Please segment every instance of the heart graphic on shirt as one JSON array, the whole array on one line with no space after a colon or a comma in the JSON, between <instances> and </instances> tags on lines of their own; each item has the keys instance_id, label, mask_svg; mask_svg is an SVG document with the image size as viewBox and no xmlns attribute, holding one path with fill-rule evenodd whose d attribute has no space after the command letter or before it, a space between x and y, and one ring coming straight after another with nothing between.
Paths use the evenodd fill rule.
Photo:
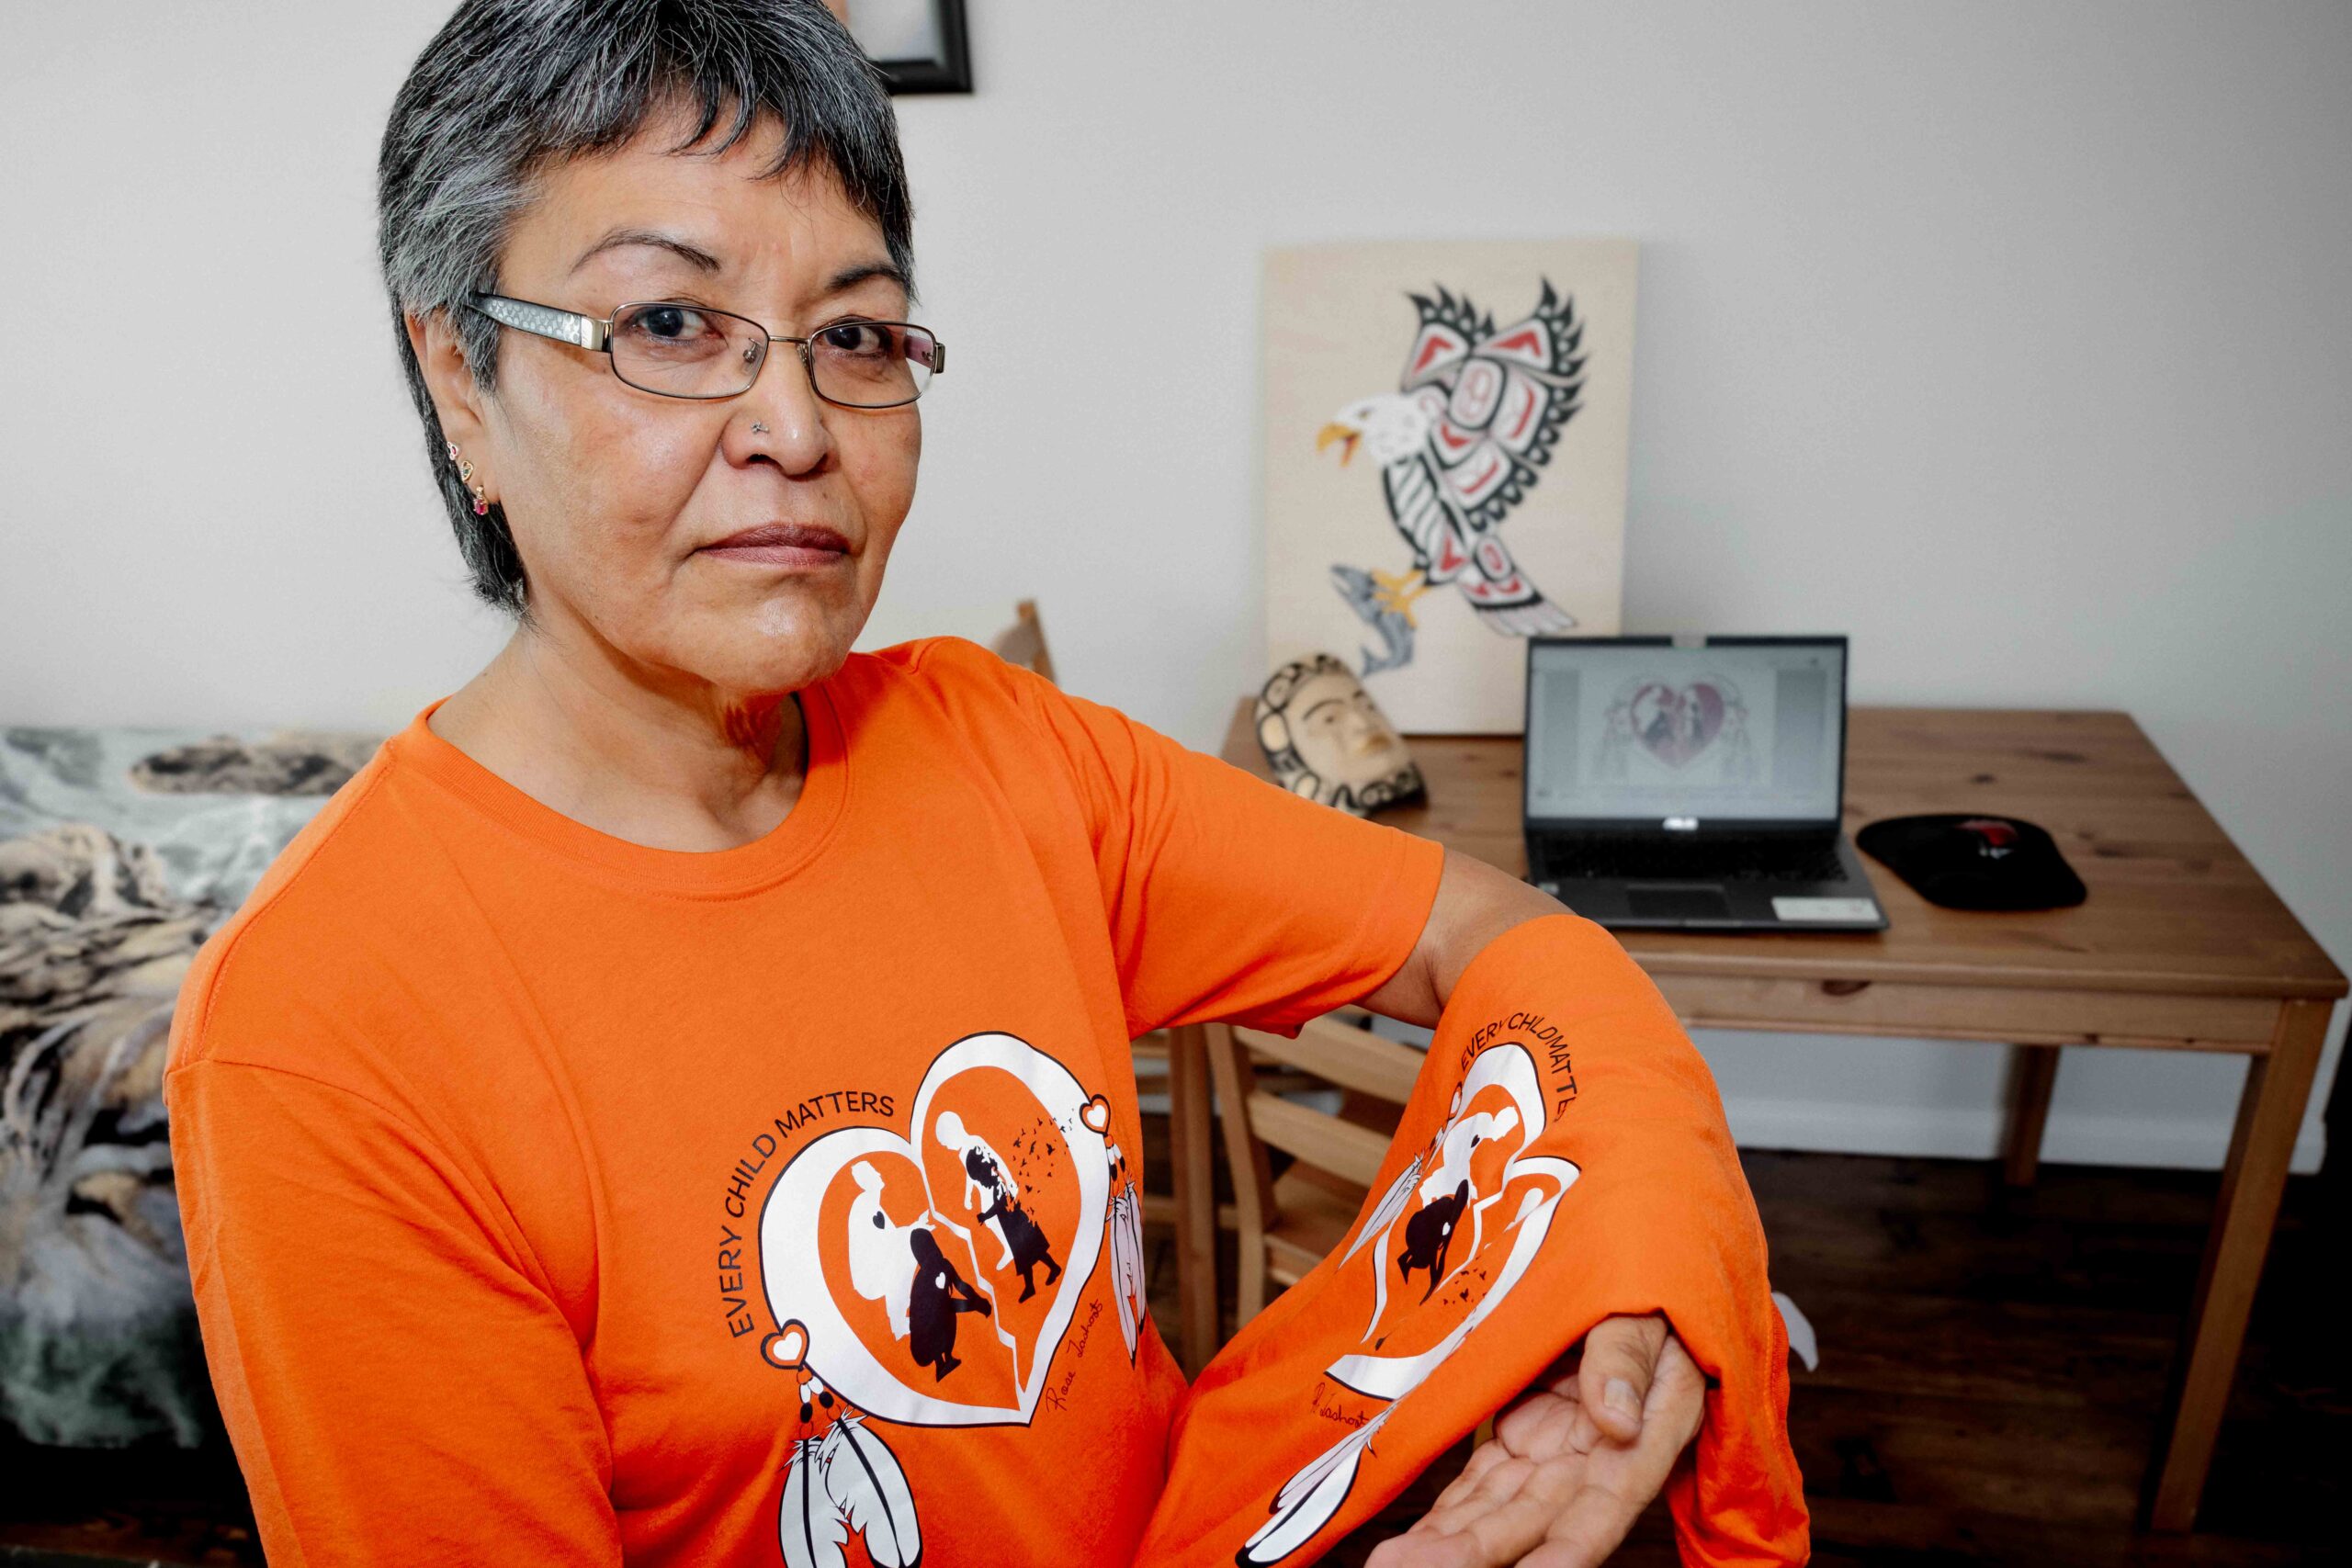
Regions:
<instances>
[{"instance_id":1,"label":"heart graphic on shirt","mask_svg":"<svg viewBox=\"0 0 2352 1568\"><path fill-rule=\"evenodd\" d=\"M1580 1173L1571 1160L1526 1153L1545 1124L1544 1092L1532 1055L1525 1045L1511 1041L1489 1046L1473 1061L1436 1134L1369 1209L1324 1287L1331 1314L1361 1313L1362 1336L1324 1368L1331 1381L1381 1404L1359 1412L1363 1422L1293 1474L1271 1500L1267 1518L1236 1557L1243 1568L1266 1568L1298 1551L1336 1516L1352 1489L1364 1449L1396 1403L1419 1387L1507 1296L1536 1259L1563 1196Z\"/></svg>"},{"instance_id":2,"label":"heart graphic on shirt","mask_svg":"<svg viewBox=\"0 0 2352 1568\"><path fill-rule=\"evenodd\" d=\"M780 1171L760 1211L759 1237L763 1287L778 1327L763 1347L773 1364L813 1374L856 1406L885 1419L925 1426L1027 1423L1102 1247L1110 1178L1109 1107L1057 1062L1010 1033L980 1033L955 1042L928 1068L911 1104L908 1135L875 1125L843 1127L809 1142Z\"/></svg>"},{"instance_id":3,"label":"heart graphic on shirt","mask_svg":"<svg viewBox=\"0 0 2352 1568\"><path fill-rule=\"evenodd\" d=\"M1554 1207L1579 1173L1572 1161L1526 1152L1545 1126L1544 1093L1532 1055L1523 1044L1504 1042L1483 1050L1466 1073L1445 1119L1420 1154L1393 1180L1341 1255L1340 1283L1364 1313L1359 1344L1328 1370L1336 1380L1364 1393L1393 1399L1424 1379L1475 1322L1506 1296L1547 1232Z\"/></svg>"},{"instance_id":4,"label":"heart graphic on shirt","mask_svg":"<svg viewBox=\"0 0 2352 1568\"><path fill-rule=\"evenodd\" d=\"M1724 691L1712 682L1701 680L1676 686L1658 682L1645 682L1628 701L1633 734L1646 751L1671 767L1681 768L1706 751L1722 730L1728 706Z\"/></svg>"}]
</instances>

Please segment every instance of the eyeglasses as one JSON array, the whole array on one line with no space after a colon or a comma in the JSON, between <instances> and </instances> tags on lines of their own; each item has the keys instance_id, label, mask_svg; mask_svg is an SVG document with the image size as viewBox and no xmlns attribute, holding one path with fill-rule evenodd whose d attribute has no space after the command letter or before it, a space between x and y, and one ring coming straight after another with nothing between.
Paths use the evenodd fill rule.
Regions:
<instances>
[{"instance_id":1,"label":"eyeglasses","mask_svg":"<svg viewBox=\"0 0 2352 1568\"><path fill-rule=\"evenodd\" d=\"M603 319L503 296L475 292L468 308L506 326L609 355L614 373L627 385L662 396L700 400L737 397L755 384L772 342L797 344L815 395L839 406L865 409L893 408L914 401L944 366L944 345L927 329L907 322L856 320L827 326L806 337L776 336L749 318L700 306L659 301L625 304Z\"/></svg>"}]
</instances>

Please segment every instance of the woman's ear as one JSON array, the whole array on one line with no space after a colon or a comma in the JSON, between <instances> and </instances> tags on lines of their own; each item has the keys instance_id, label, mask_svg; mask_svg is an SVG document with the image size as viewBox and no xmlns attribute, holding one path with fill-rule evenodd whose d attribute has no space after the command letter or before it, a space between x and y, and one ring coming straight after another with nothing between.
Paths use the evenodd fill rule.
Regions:
<instances>
[{"instance_id":1,"label":"woman's ear","mask_svg":"<svg viewBox=\"0 0 2352 1568\"><path fill-rule=\"evenodd\" d=\"M435 310L423 313L404 312L406 331L445 437L465 447L481 448L487 432L481 407L482 394L468 367L447 312Z\"/></svg>"}]
</instances>

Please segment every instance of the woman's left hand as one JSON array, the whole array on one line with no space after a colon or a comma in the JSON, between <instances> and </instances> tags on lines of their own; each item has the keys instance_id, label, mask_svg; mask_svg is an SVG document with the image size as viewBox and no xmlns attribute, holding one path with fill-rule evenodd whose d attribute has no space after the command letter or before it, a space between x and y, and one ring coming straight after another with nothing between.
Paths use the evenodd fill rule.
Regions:
<instances>
[{"instance_id":1,"label":"woman's left hand","mask_svg":"<svg viewBox=\"0 0 2352 1568\"><path fill-rule=\"evenodd\" d=\"M1376 1547L1366 1568L1493 1568L1521 1562L1532 1568L1590 1568L1605 1560L1661 1487L1677 1458L1696 1434L1702 1417L1705 1380L1662 1316L1605 1318L1586 1337L1577 1368L1523 1394L1497 1420L1494 1438L1476 1449L1463 1472L1412 1529Z\"/></svg>"}]
</instances>

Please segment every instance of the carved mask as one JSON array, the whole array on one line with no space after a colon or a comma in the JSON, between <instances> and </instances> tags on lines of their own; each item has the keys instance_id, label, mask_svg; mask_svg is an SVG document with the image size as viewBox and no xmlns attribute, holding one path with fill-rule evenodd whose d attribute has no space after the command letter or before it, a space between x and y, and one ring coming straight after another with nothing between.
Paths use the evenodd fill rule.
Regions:
<instances>
[{"instance_id":1,"label":"carved mask","mask_svg":"<svg viewBox=\"0 0 2352 1568\"><path fill-rule=\"evenodd\" d=\"M1404 742L1344 661L1326 653L1277 669L1262 689L1255 709L1258 738L1278 783L1291 791L1360 817L1393 804L1422 797L1424 783Z\"/></svg>"}]
</instances>

